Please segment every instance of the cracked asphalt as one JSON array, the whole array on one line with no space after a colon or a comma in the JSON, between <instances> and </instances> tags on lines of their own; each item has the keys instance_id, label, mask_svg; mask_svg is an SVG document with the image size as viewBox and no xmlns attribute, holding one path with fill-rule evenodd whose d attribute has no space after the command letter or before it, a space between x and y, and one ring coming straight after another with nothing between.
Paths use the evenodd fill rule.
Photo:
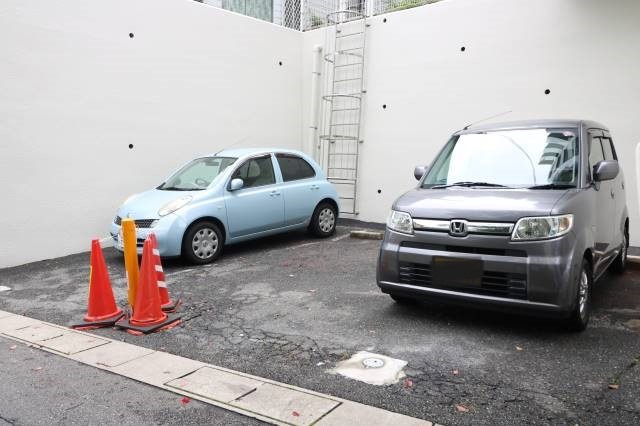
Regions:
<instances>
[{"instance_id":1,"label":"cracked asphalt","mask_svg":"<svg viewBox=\"0 0 640 426\"><path fill-rule=\"evenodd\" d=\"M0 336L0 375L2 382L0 389L0 425L118 425L122 426L153 425L195 425L204 424L227 425L264 425L265 423L195 400L183 401L179 395L130 380L123 380L120 376L33 348Z\"/></svg>"},{"instance_id":2,"label":"cracked asphalt","mask_svg":"<svg viewBox=\"0 0 640 426\"><path fill-rule=\"evenodd\" d=\"M317 240L304 233L292 233L230 247L214 265L194 267L172 259L163 262L171 297L183 299L183 323L172 330L139 337L111 329L95 330L96 334L164 351L448 425L533 423L537 424L634 425L640 424L640 270L629 270L622 276L605 276L594 289L594 311L589 329L579 334L567 332L554 321L425 303L402 307L380 292L375 283L375 265L379 241L348 238L349 226L340 226L334 239ZM0 294L1 309L64 325L83 317L86 307L89 254L86 253L0 270L0 284L13 288ZM408 380L386 386L369 385L327 373L336 363L363 349L408 361L405 371ZM112 249L104 249L116 297L123 306L126 302L126 286L121 255Z\"/></svg>"}]
</instances>

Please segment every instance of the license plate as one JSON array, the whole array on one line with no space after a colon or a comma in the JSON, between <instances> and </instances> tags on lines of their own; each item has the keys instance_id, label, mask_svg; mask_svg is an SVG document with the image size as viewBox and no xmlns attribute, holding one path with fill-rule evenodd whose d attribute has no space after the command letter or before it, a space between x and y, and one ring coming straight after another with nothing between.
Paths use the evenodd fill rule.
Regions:
<instances>
[{"instance_id":1,"label":"license plate","mask_svg":"<svg viewBox=\"0 0 640 426\"><path fill-rule=\"evenodd\" d=\"M484 268L482 259L472 259L456 258L437 256L433 256L431 266L431 273L432 283L437 286L453 286L476 287L480 287Z\"/></svg>"}]
</instances>

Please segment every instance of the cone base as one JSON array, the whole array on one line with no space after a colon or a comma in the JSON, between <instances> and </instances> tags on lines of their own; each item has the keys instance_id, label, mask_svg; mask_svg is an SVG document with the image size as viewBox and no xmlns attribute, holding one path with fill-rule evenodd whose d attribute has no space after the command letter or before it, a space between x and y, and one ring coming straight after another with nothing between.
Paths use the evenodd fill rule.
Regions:
<instances>
[{"instance_id":1,"label":"cone base","mask_svg":"<svg viewBox=\"0 0 640 426\"><path fill-rule=\"evenodd\" d=\"M182 316L175 314L167 314L167 318L163 321L147 326L140 326L134 325L130 323L129 319L125 318L120 319L119 321L115 323L116 327L128 330L132 330L140 332L145 334L153 332L176 322L180 320Z\"/></svg>"},{"instance_id":2,"label":"cone base","mask_svg":"<svg viewBox=\"0 0 640 426\"><path fill-rule=\"evenodd\" d=\"M113 326L120 320L124 317L124 313L121 309L112 316L105 318L95 318L85 317L81 322L70 325L71 328L77 328L90 327L97 328Z\"/></svg>"},{"instance_id":3,"label":"cone base","mask_svg":"<svg viewBox=\"0 0 640 426\"><path fill-rule=\"evenodd\" d=\"M161 306L161 310L166 313L171 313L176 311L179 306L182 302L181 300L174 301L170 301Z\"/></svg>"}]
</instances>

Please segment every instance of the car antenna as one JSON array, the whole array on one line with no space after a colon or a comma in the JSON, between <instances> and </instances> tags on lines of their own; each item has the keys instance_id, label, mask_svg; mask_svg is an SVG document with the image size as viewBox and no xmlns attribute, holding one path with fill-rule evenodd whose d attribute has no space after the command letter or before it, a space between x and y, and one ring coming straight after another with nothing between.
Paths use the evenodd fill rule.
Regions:
<instances>
[{"instance_id":1,"label":"car antenna","mask_svg":"<svg viewBox=\"0 0 640 426\"><path fill-rule=\"evenodd\" d=\"M216 156L221 152L225 150L229 149L236 146L241 143L250 138L248 137L250 136L246 136L238 140L232 144L225 147L214 154L214 156Z\"/></svg>"},{"instance_id":2,"label":"car antenna","mask_svg":"<svg viewBox=\"0 0 640 426\"><path fill-rule=\"evenodd\" d=\"M492 116L482 119L476 122L471 123L467 125L463 128L463 130L467 130L469 127L480 123L491 119L496 118L500 116L505 115L512 112L512 110L508 110Z\"/></svg>"}]
</instances>

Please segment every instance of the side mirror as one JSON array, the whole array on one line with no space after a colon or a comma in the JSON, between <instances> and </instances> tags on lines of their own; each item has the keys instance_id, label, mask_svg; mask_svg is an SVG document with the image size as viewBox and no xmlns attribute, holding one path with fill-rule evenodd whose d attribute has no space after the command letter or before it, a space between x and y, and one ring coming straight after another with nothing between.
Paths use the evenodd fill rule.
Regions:
<instances>
[{"instance_id":1,"label":"side mirror","mask_svg":"<svg viewBox=\"0 0 640 426\"><path fill-rule=\"evenodd\" d=\"M229 185L229 191L235 191L240 189L243 188L244 184L244 182L243 180L239 178L234 178L236 179L232 179Z\"/></svg>"},{"instance_id":2,"label":"side mirror","mask_svg":"<svg viewBox=\"0 0 640 426\"><path fill-rule=\"evenodd\" d=\"M619 165L618 161L612 160L604 160L599 162L593 166L593 180L596 182L610 180L616 178L619 173Z\"/></svg>"},{"instance_id":3,"label":"side mirror","mask_svg":"<svg viewBox=\"0 0 640 426\"><path fill-rule=\"evenodd\" d=\"M416 166L414 169L414 176L416 180L420 180L426 173L428 169L428 166Z\"/></svg>"}]
</instances>

